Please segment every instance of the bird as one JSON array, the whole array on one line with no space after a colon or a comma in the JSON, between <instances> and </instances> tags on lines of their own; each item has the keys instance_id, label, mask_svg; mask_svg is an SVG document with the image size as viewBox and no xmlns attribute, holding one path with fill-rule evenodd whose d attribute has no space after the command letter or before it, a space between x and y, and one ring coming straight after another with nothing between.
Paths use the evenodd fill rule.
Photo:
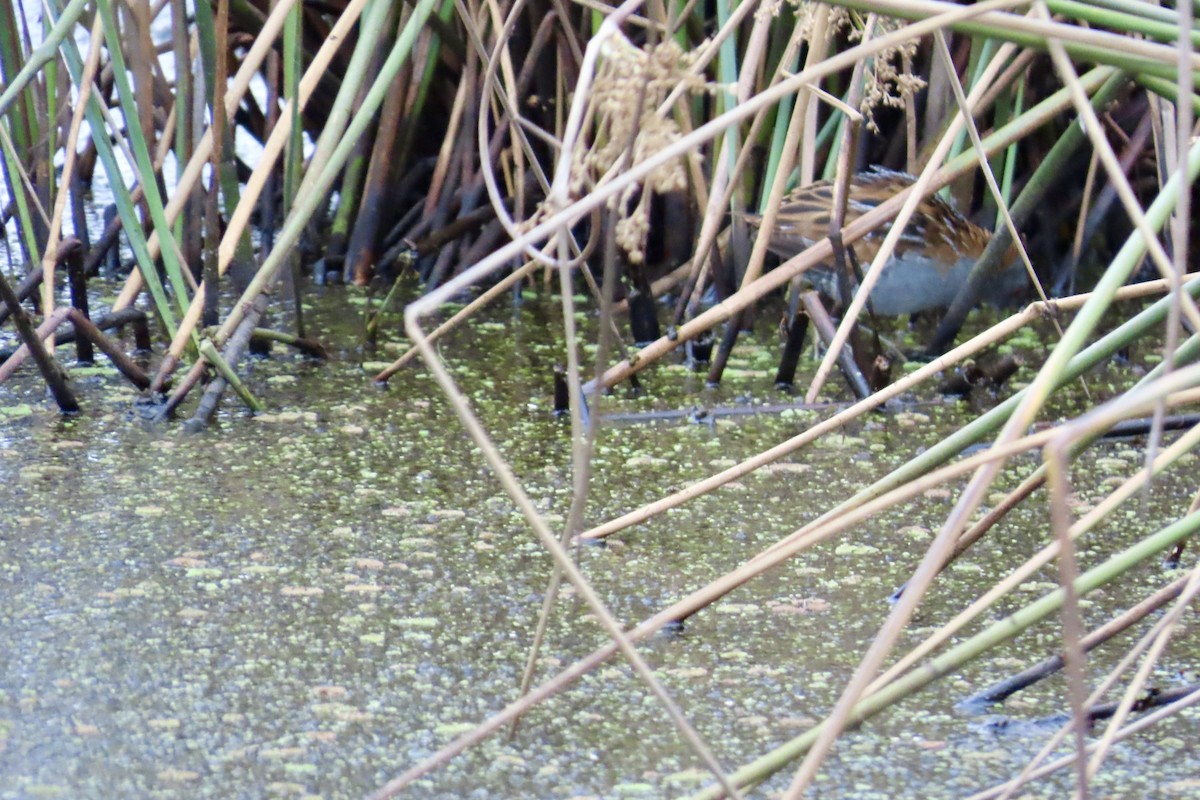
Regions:
<instances>
[{"instance_id":1,"label":"bird","mask_svg":"<svg viewBox=\"0 0 1200 800\"><path fill-rule=\"evenodd\" d=\"M950 203L936 196L923 198L911 218L869 297L873 313L885 316L911 315L928 310L950 307L991 238L990 233L962 216ZM787 260L828 236L834 193L833 181L823 180L795 189L783 198L768 243L768 249ZM843 225L851 222L915 183L913 175L874 166L851 177ZM995 272L986 279L979 295L999 306L1018 299L1028 280L1015 247L1010 245ZM822 294L840 300L834 268L826 263L808 270L804 275ZM852 246L864 269L873 261L890 227L884 224ZM762 216L746 215L747 223L761 230Z\"/></svg>"}]
</instances>

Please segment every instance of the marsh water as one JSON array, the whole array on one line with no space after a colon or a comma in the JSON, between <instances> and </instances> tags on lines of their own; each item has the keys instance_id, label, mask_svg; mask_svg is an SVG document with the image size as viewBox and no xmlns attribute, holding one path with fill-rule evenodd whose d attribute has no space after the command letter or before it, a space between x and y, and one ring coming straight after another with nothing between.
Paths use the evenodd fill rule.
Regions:
<instances>
[{"instance_id":1,"label":"marsh water","mask_svg":"<svg viewBox=\"0 0 1200 800\"><path fill-rule=\"evenodd\" d=\"M514 699L552 565L420 363L398 374L385 391L370 385L371 374L403 349L396 316L378 353L359 347L363 295L342 287L306 288L310 324L334 357L318 363L281 349L247 366L249 384L271 411L253 418L228 397L212 428L188 434L179 422L147 423L132 409L136 393L105 363L71 370L84 410L73 419L58 416L31 366L0 388L0 798L162 798L361 797ZM950 485L798 556L640 649L726 767L732 769L814 725L830 708L889 610L887 596L908 576L957 495ZM630 626L742 562L960 425L995 398L945 399L930 391L803 450L782 463L576 554L587 577L618 618ZM425 798L677 797L711 780L627 665L615 658L524 718L514 737L495 736L420 782L404 796ZM1047 680L984 716L955 709L957 700L1050 654L1061 640L1054 620L844 736L820 774L819 797L958 797L1017 774L1068 706L1062 678ZM765 313L759 333L739 346L722 387L711 389L682 363L644 372L642 395L617 390L597 412L622 416L601 424L586 519L603 521L786 439L834 408L778 410L800 399L771 386L778 348ZM441 344L441 353L539 508L560 526L571 500L569 423L551 414L551 368L563 359L553 298L533 296L492 308ZM1197 797L1199 719L1191 711L1115 748L1095 786L1101 797ZM939 580L901 644L912 645L1048 539L1043 498L1014 513ZM1124 519L1082 545L1086 567L1164 524L1154 519L1159 503L1177 512L1195 486L1179 474L1157 482ZM539 682L608 640L576 592L566 591L551 620ZM1078 495L1083 504L1141 465L1140 440L1097 444L1080 466ZM1174 577L1155 560L1085 605L1088 624L1097 624ZM1165 689L1195 679L1195 641L1180 636L1151 683ZM1154 357L1149 349L1093 378L1092 391L1129 383ZM1133 640L1127 636L1091 655L1087 675L1096 681ZM1052 589L1057 575L1049 568L1007 601L1005 612ZM1061 797L1073 785L1067 775L1027 788L1024 797ZM654 417L692 407L758 409L760 414ZM759 790L765 797L791 779L787 769ZM1040 357L1037 335L1024 342L1030 364ZM847 400L841 384L830 384L830 404ZM1014 466L1001 481L1008 488L1021 478Z\"/></svg>"}]
</instances>

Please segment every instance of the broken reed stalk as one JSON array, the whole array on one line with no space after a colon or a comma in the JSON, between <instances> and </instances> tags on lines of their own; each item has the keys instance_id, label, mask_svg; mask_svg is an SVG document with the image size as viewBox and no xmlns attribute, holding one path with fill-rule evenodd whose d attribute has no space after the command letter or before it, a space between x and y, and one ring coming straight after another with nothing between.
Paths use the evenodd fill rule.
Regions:
<instances>
[{"instance_id":1,"label":"broken reed stalk","mask_svg":"<svg viewBox=\"0 0 1200 800\"><path fill-rule=\"evenodd\" d=\"M109 358L117 369L140 390L148 388L150 384L149 376L131 359L126 355L124 348L102 333L100 329L77 308L66 309L65 319L74 325L76 339L86 339Z\"/></svg>"},{"instance_id":2,"label":"broken reed stalk","mask_svg":"<svg viewBox=\"0 0 1200 800\"><path fill-rule=\"evenodd\" d=\"M265 293L258 296L241 324L227 343L223 353L219 353L211 340L205 339L201 345L201 355L218 370L218 376L209 383L201 400L186 427L193 432L203 429L215 413L224 391L228 387L232 386L249 409L255 413L263 411L264 407L240 380L231 365L238 362L249 345L256 323L266 309L267 297Z\"/></svg>"},{"instance_id":3,"label":"broken reed stalk","mask_svg":"<svg viewBox=\"0 0 1200 800\"><path fill-rule=\"evenodd\" d=\"M326 360L330 359L330 354L323 344L318 340L261 327L253 330L251 337L253 345L268 344L275 342L291 347L311 358Z\"/></svg>"},{"instance_id":4,"label":"broken reed stalk","mask_svg":"<svg viewBox=\"0 0 1200 800\"><path fill-rule=\"evenodd\" d=\"M493 284L429 333L430 340L435 341L459 327L471 316L526 278L533 275L543 264L535 259L527 262L497 282ZM592 234L583 249L579 250L572 236L571 247L576 253L573 263L578 263L583 270L590 288L603 306L603 291L594 282L585 262L596 248L600 217L599 213L592 213ZM384 384L401 369L420 354L415 346L411 346L391 364L375 376L373 380L378 384ZM613 333L619 341L619 332L611 316L606 320L601 314L601 329Z\"/></svg>"},{"instance_id":5,"label":"broken reed stalk","mask_svg":"<svg viewBox=\"0 0 1200 800\"><path fill-rule=\"evenodd\" d=\"M528 276L532 275L542 264L536 261L529 261L490 287L429 333L431 341L436 341L459 326L469 317ZM401 356L374 377L376 383L386 383L392 376L418 356L419 352L415 346L411 346Z\"/></svg>"}]
</instances>

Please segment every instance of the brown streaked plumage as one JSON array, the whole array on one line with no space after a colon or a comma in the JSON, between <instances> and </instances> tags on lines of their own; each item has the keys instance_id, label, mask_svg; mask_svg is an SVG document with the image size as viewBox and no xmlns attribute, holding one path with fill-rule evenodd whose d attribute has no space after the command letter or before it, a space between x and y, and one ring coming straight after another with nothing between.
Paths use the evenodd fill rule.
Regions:
<instances>
[{"instance_id":1,"label":"brown streaked plumage","mask_svg":"<svg viewBox=\"0 0 1200 800\"><path fill-rule=\"evenodd\" d=\"M935 196L921 200L870 296L875 312L886 315L908 314L932 308L946 308L953 301L992 235L963 217L949 203ZM828 236L834 189L831 181L821 181L792 191L783 199L767 247L783 258L790 258ZM875 167L851 177L844 224L848 224L914 183L914 176ZM1015 299L1026 284L1025 274L1015 248L1010 247L995 275L984 285L982 298L1000 304ZM872 262L889 228L886 224L854 244L854 250L864 269ZM829 266L823 264L807 273L811 282L828 295L836 297L836 282ZM761 223L761 216L748 216L749 223L757 228Z\"/></svg>"}]
</instances>

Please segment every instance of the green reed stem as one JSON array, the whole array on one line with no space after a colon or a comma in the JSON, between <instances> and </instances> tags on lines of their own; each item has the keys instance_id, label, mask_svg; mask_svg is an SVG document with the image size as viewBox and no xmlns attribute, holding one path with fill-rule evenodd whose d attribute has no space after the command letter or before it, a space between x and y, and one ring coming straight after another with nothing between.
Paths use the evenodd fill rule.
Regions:
<instances>
[{"instance_id":1,"label":"green reed stem","mask_svg":"<svg viewBox=\"0 0 1200 800\"><path fill-rule=\"evenodd\" d=\"M75 27L76 23L88 4L88 0L71 0L50 30L43 42L31 52L20 69L0 94L0 116L4 115L8 108L19 96L21 91L29 81L33 80L43 65L55 59L60 44Z\"/></svg>"},{"instance_id":2,"label":"green reed stem","mask_svg":"<svg viewBox=\"0 0 1200 800\"><path fill-rule=\"evenodd\" d=\"M99 159L104 166L118 212L129 243L152 298L155 308L169 335L173 336L176 330L175 315L171 304L160 281L154 260L150 257L145 234L120 169L110 138L105 135L97 135L92 137ZM62 53L75 86L79 87L82 80L83 62L74 40L67 36L62 42ZM89 94L86 116L90 129L99 132L106 131L107 127L96 92ZM139 127L135 124L126 126L131 129ZM151 172L151 183L155 179Z\"/></svg>"},{"instance_id":3,"label":"green reed stem","mask_svg":"<svg viewBox=\"0 0 1200 800\"><path fill-rule=\"evenodd\" d=\"M134 166L154 227L162 243L160 253L167 276L174 293L176 306L180 313L185 313L189 298L189 288L183 276L184 266L181 262L178 244L166 215L147 141L139 122L142 114L152 115L153 109L139 109L121 47L110 46L108 49L121 108L126 122L126 134L136 162ZM120 33L110 0L97 0L105 31L105 38L109 43L120 42Z\"/></svg>"},{"instance_id":4,"label":"green reed stem","mask_svg":"<svg viewBox=\"0 0 1200 800\"><path fill-rule=\"evenodd\" d=\"M172 40L175 64L174 113L176 130L173 143L176 161L176 185L181 180L192 155L199 131L193 129L193 116L194 89L190 53L190 37L184 0L171 0ZM175 221L174 232L177 240L184 241L186 222L194 212L194 208L190 213L180 214Z\"/></svg>"},{"instance_id":5,"label":"green reed stem","mask_svg":"<svg viewBox=\"0 0 1200 800\"><path fill-rule=\"evenodd\" d=\"M1142 14L1139 8L1136 13L1103 8L1074 0L1047 0L1047 5L1053 13L1084 21L1093 25L1129 34L1140 34L1148 38L1167 43L1177 42L1181 31L1178 24L1150 17ZM1193 30L1190 35L1194 46L1200 46L1200 32Z\"/></svg>"},{"instance_id":6,"label":"green reed stem","mask_svg":"<svg viewBox=\"0 0 1200 800\"><path fill-rule=\"evenodd\" d=\"M1176 81L1176 70L1173 64L1133 54L1105 45L1105 39L1111 40L1114 35L1095 32L1095 44L1076 40L1063 41L1064 48L1074 61L1118 67L1134 75L1148 75ZM1046 38L1035 33L971 19L950 24L951 30L971 36L990 37L1015 43L1023 47L1046 50ZM929 18L933 13L928 8L883 0L828 0L832 5L916 21ZM1193 77L1194 85L1200 86L1200 69Z\"/></svg>"},{"instance_id":7,"label":"green reed stem","mask_svg":"<svg viewBox=\"0 0 1200 800\"><path fill-rule=\"evenodd\" d=\"M1174 9L1136 0L1089 0L1088 5L1099 8L1105 8L1142 17L1156 20L1177 26L1179 21L1178 12Z\"/></svg>"},{"instance_id":8,"label":"green reed stem","mask_svg":"<svg viewBox=\"0 0 1200 800\"><path fill-rule=\"evenodd\" d=\"M1140 75L1135 78L1138 83L1156 94L1174 104L1178 103L1178 84L1173 81L1155 76L1145 75ZM1200 96L1194 93L1191 96L1194 112L1200 115Z\"/></svg>"},{"instance_id":9,"label":"green reed stem","mask_svg":"<svg viewBox=\"0 0 1200 800\"><path fill-rule=\"evenodd\" d=\"M764 209L782 156L782 151L787 133L788 123L792 115L792 111L795 100L794 96L788 96L780 102L775 111L775 118L773 126L766 170L761 186L761 194L758 207ZM785 66L788 70L794 72L799 66L799 52L790 64ZM840 112L834 112L826 124L832 123L835 117L841 117Z\"/></svg>"},{"instance_id":10,"label":"green reed stem","mask_svg":"<svg viewBox=\"0 0 1200 800\"><path fill-rule=\"evenodd\" d=\"M22 176L21 160L10 136L4 134L1 138L5 176L12 193L19 223L21 242L26 251L26 256L31 264L37 263L40 256L27 186ZM4 120L0 120L0 125L4 124Z\"/></svg>"}]
</instances>

